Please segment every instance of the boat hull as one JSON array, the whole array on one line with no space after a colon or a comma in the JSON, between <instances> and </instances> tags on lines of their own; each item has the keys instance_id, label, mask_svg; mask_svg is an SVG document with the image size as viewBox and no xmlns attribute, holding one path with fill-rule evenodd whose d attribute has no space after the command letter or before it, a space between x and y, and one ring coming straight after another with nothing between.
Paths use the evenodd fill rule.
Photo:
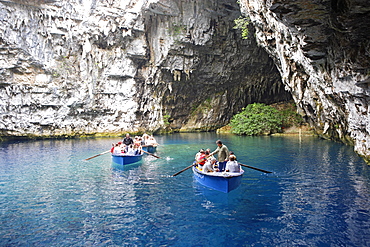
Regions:
<instances>
[{"instance_id":1,"label":"boat hull","mask_svg":"<svg viewBox=\"0 0 370 247\"><path fill-rule=\"evenodd\" d=\"M113 155L112 153L112 161L116 164L122 165L126 165L130 164L135 163L141 160L143 155L142 154L140 155Z\"/></svg>"},{"instance_id":2,"label":"boat hull","mask_svg":"<svg viewBox=\"0 0 370 247\"><path fill-rule=\"evenodd\" d=\"M142 149L147 152L152 153L156 152L156 150L157 146L149 145L145 145L147 146L143 146Z\"/></svg>"},{"instance_id":3,"label":"boat hull","mask_svg":"<svg viewBox=\"0 0 370 247\"><path fill-rule=\"evenodd\" d=\"M203 173L200 171L194 166L192 168L194 175L195 179L201 184L205 186L221 192L227 193L237 188L241 183L242 178L244 171L240 173L217 172L215 172L207 174Z\"/></svg>"}]
</instances>

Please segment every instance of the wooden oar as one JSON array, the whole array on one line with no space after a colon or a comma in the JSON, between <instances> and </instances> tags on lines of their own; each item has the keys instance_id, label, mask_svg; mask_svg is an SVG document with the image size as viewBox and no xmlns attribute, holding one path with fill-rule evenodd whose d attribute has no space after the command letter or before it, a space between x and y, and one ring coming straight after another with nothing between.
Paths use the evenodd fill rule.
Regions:
<instances>
[{"instance_id":1,"label":"wooden oar","mask_svg":"<svg viewBox=\"0 0 370 247\"><path fill-rule=\"evenodd\" d=\"M195 165L196 164L193 164L191 165L176 173L172 175L172 177L176 176L181 173Z\"/></svg>"},{"instance_id":2,"label":"wooden oar","mask_svg":"<svg viewBox=\"0 0 370 247\"><path fill-rule=\"evenodd\" d=\"M238 164L244 167L250 168L253 169L266 173L273 173L269 171L268 171L258 168L243 164L239 163Z\"/></svg>"},{"instance_id":3,"label":"wooden oar","mask_svg":"<svg viewBox=\"0 0 370 247\"><path fill-rule=\"evenodd\" d=\"M153 156L157 158L162 158L160 157L155 155L149 152L142 150L143 152Z\"/></svg>"},{"instance_id":4,"label":"wooden oar","mask_svg":"<svg viewBox=\"0 0 370 247\"><path fill-rule=\"evenodd\" d=\"M104 152L96 155L88 158L84 160L86 160L86 161L99 156L107 153L111 151L109 150L108 150Z\"/></svg>"}]
</instances>

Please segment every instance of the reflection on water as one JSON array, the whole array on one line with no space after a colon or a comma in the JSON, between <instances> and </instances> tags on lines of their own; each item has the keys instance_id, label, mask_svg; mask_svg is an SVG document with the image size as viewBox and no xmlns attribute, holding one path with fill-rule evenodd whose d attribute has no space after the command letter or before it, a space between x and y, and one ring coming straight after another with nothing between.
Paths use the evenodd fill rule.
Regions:
<instances>
[{"instance_id":1,"label":"reflection on water","mask_svg":"<svg viewBox=\"0 0 370 247\"><path fill-rule=\"evenodd\" d=\"M210 133L159 135L156 140L161 144L157 150L158 159L147 154L141 162L118 168L111 161L110 153L85 161L84 159L108 150L115 139L48 140L0 143L0 194L1 246L20 246L25 245L48 246L52 243L59 246L109 246L113 245L144 246L247 246L251 245L264 246L367 246L370 241L369 186L369 167L347 146L311 137L243 137ZM237 156L238 162L274 172L270 175L246 168L242 183L239 188L227 194L204 187L196 182L190 169L174 177L170 176L190 165L196 152L201 148L216 149L216 139L221 139Z\"/></svg>"}]
</instances>

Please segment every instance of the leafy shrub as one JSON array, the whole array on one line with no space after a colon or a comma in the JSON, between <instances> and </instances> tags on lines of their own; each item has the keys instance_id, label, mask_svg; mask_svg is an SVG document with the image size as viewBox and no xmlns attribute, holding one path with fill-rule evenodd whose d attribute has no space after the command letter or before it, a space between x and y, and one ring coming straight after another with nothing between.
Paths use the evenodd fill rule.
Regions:
<instances>
[{"instance_id":1,"label":"leafy shrub","mask_svg":"<svg viewBox=\"0 0 370 247\"><path fill-rule=\"evenodd\" d=\"M235 115L232 119L230 123L232 133L240 135L255 135L270 134L275 133L282 132L282 128L290 127L294 125L301 125L303 121L302 117L294 111L294 107L292 106L279 110L271 106L259 103L255 103L249 105L243 109L241 113Z\"/></svg>"},{"instance_id":2,"label":"leafy shrub","mask_svg":"<svg viewBox=\"0 0 370 247\"><path fill-rule=\"evenodd\" d=\"M302 116L297 113L293 110L289 109L285 109L281 111L279 111L279 113L281 116L283 121L282 126L283 127L285 128L293 126L299 126L303 124L304 123L303 120Z\"/></svg>"}]
</instances>

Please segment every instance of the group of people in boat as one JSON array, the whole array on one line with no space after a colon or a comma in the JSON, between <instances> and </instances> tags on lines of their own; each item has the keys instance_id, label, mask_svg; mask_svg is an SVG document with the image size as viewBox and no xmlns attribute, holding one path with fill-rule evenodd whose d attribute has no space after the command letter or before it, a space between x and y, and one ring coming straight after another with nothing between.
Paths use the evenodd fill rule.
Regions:
<instances>
[{"instance_id":1,"label":"group of people in boat","mask_svg":"<svg viewBox=\"0 0 370 247\"><path fill-rule=\"evenodd\" d=\"M209 148L205 150L203 149L199 150L199 151L195 156L195 163L197 168L204 173L213 172L240 172L242 171L234 153L229 151L226 145L223 144L221 140L217 140L216 143L218 147L212 153ZM217 159L213 156L216 154L217 155Z\"/></svg>"},{"instance_id":2,"label":"group of people in boat","mask_svg":"<svg viewBox=\"0 0 370 247\"><path fill-rule=\"evenodd\" d=\"M149 135L145 133L141 136L135 136L133 139L128 132L125 137L121 142L115 143L112 144L111 153L115 155L139 155L143 153L142 147L145 146L157 146L158 144L153 136L154 135Z\"/></svg>"}]
</instances>

